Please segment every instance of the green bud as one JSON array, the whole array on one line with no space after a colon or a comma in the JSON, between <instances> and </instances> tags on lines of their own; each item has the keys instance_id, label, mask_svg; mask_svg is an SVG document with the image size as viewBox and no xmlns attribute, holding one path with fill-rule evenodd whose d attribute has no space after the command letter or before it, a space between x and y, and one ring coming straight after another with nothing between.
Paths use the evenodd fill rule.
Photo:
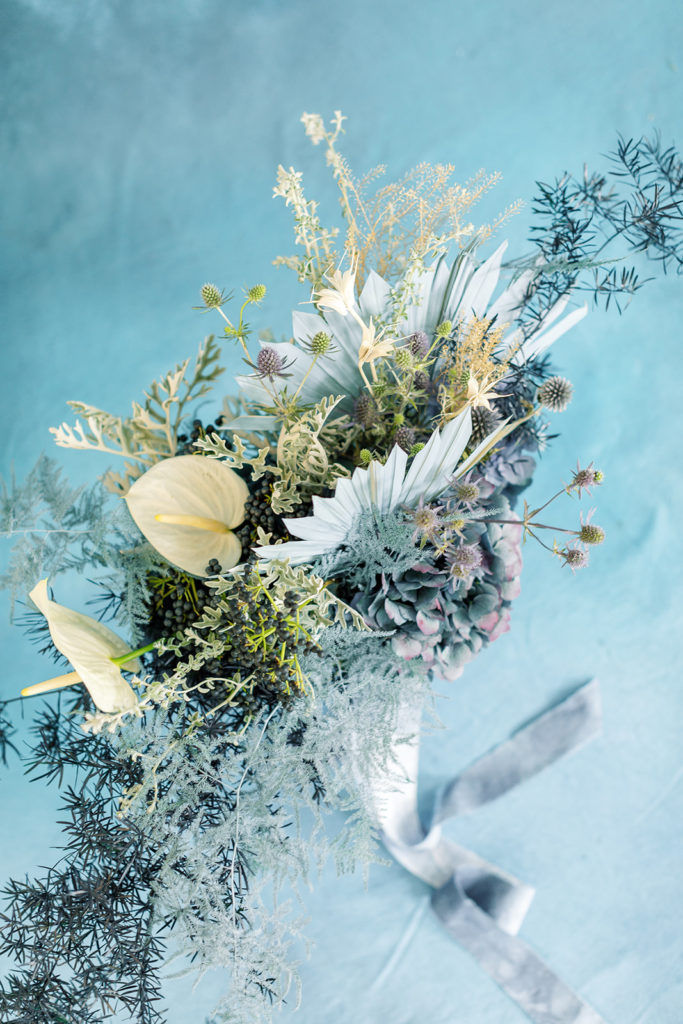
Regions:
<instances>
[{"instance_id":1,"label":"green bud","mask_svg":"<svg viewBox=\"0 0 683 1024\"><path fill-rule=\"evenodd\" d=\"M324 356L329 350L332 343L332 337L322 330L314 335L310 344L311 351L314 356Z\"/></svg>"},{"instance_id":2,"label":"green bud","mask_svg":"<svg viewBox=\"0 0 683 1024\"><path fill-rule=\"evenodd\" d=\"M359 457L362 465L368 465L372 460L372 454L370 450L366 449L362 449L359 454Z\"/></svg>"},{"instance_id":3,"label":"green bud","mask_svg":"<svg viewBox=\"0 0 683 1024\"><path fill-rule=\"evenodd\" d=\"M601 484L604 479L604 475L602 471L596 470L594 473L594 479L596 484Z\"/></svg>"},{"instance_id":4,"label":"green bud","mask_svg":"<svg viewBox=\"0 0 683 1024\"><path fill-rule=\"evenodd\" d=\"M387 389L387 383L384 381L380 381L373 384L372 387L373 394L377 397L380 398L386 393Z\"/></svg>"},{"instance_id":5,"label":"green bud","mask_svg":"<svg viewBox=\"0 0 683 1024\"><path fill-rule=\"evenodd\" d=\"M402 425L405 421L405 416L400 413L396 413L393 418L393 424L398 427Z\"/></svg>"},{"instance_id":6,"label":"green bud","mask_svg":"<svg viewBox=\"0 0 683 1024\"><path fill-rule=\"evenodd\" d=\"M605 538L605 531L600 527L591 523L584 523L579 533L579 540L584 543L589 544L601 544Z\"/></svg>"},{"instance_id":7,"label":"green bud","mask_svg":"<svg viewBox=\"0 0 683 1024\"><path fill-rule=\"evenodd\" d=\"M266 291L266 286L263 284L257 284L248 290L247 295L250 301L255 302L260 302L265 297Z\"/></svg>"},{"instance_id":8,"label":"green bud","mask_svg":"<svg viewBox=\"0 0 683 1024\"><path fill-rule=\"evenodd\" d=\"M201 297L207 308L217 308L221 306L224 300L222 294L216 286L210 283L205 283L200 290Z\"/></svg>"},{"instance_id":9,"label":"green bud","mask_svg":"<svg viewBox=\"0 0 683 1024\"><path fill-rule=\"evenodd\" d=\"M412 457L416 455L425 447L424 443L420 442L416 442L416 443L412 445L409 452L409 456Z\"/></svg>"},{"instance_id":10,"label":"green bud","mask_svg":"<svg viewBox=\"0 0 683 1024\"><path fill-rule=\"evenodd\" d=\"M451 333L453 328L452 322L450 320L446 320L439 324L436 329L436 333L437 337L442 338L448 337Z\"/></svg>"},{"instance_id":11,"label":"green bud","mask_svg":"<svg viewBox=\"0 0 683 1024\"><path fill-rule=\"evenodd\" d=\"M401 369L409 369L412 365L412 356L410 352L407 348L400 348L396 350L395 349L394 358L396 366Z\"/></svg>"}]
</instances>

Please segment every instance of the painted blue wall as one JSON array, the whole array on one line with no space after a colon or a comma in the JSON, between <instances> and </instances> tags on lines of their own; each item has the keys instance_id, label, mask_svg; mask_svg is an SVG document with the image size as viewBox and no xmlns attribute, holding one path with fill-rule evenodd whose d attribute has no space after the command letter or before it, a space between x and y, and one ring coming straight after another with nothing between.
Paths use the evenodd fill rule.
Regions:
<instances>
[{"instance_id":1,"label":"painted blue wall","mask_svg":"<svg viewBox=\"0 0 683 1024\"><path fill-rule=\"evenodd\" d=\"M482 210L489 215L517 197L530 199L535 179L600 161L619 131L628 135L658 130L683 145L683 16L679 0L572 0L477 0L346 0L342 3L211 0L83 0L1 0L3 295L0 425L3 471L26 472L75 397L122 413L153 377L190 353L208 326L191 308L205 279L227 287L267 283L260 325L287 332L291 306L306 298L290 273L270 267L274 255L292 250L287 212L270 197L277 163L304 169L310 190L334 202L321 155L304 138L297 118L303 110L349 114L344 150L358 171L384 161L396 175L421 160L454 162L463 179L482 166L505 176ZM441 711L448 728L426 744L426 777L444 776L484 751L574 683L598 674L604 690L605 738L453 829L457 838L539 888L524 928L523 936L613 1024L679 1024L683 1017L681 683L679 625L681 614L681 278L670 277L651 282L622 317L594 313L556 347L555 360L576 386L576 398L561 421L562 435L544 458L534 489L539 498L568 473L578 455L601 466L607 477L597 499L609 542L582 576L564 573L538 550L528 549L523 594L514 611L513 628L447 689ZM373 868L367 892L357 876L338 880L327 870L306 903L315 953L303 967L304 1003L282 1015L303 1024L522 1024L523 1017L426 913L389 980L371 988L425 895L398 867ZM24 781L15 769L3 785L2 874L17 874L49 862L56 837L54 795ZM2 613L3 697L43 675L44 665ZM170 1024L202 1019L220 980L208 977L193 994L187 980L170 983ZM97 468L87 455L59 451L58 457L73 478L82 481ZM529 220L527 211L510 224L507 234L521 246Z\"/></svg>"}]
</instances>

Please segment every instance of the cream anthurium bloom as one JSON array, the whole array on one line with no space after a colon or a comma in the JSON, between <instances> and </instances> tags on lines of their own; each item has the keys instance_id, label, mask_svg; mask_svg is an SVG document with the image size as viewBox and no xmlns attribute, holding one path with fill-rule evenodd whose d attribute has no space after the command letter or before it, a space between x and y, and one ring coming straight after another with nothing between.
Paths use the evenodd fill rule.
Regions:
<instances>
[{"instance_id":1,"label":"cream anthurium bloom","mask_svg":"<svg viewBox=\"0 0 683 1024\"><path fill-rule=\"evenodd\" d=\"M244 521L248 487L237 473L217 460L200 455L184 455L169 458L157 463L133 483L125 499L135 523L152 546L173 565L195 576L206 576L208 563L213 559L218 561L223 572L233 568L241 559L241 543L232 531Z\"/></svg>"},{"instance_id":2,"label":"cream anthurium bloom","mask_svg":"<svg viewBox=\"0 0 683 1024\"><path fill-rule=\"evenodd\" d=\"M74 671L21 690L23 696L29 696L82 682L100 711L112 713L130 710L138 703L135 693L123 677L120 668L112 659L120 660L132 652L130 647L116 634L97 620L59 604L48 597L47 579L43 579L34 587L29 596L45 617L55 646L70 661ZM137 657L125 662L126 669L137 672L141 667Z\"/></svg>"}]
</instances>

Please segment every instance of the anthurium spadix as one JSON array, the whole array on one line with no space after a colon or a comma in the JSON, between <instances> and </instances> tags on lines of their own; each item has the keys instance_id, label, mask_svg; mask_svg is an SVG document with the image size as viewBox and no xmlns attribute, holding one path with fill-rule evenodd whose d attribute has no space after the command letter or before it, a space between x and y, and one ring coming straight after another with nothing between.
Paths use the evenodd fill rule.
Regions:
<instances>
[{"instance_id":1,"label":"anthurium spadix","mask_svg":"<svg viewBox=\"0 0 683 1024\"><path fill-rule=\"evenodd\" d=\"M215 558L223 571L233 568L241 560L241 543L232 531L243 522L249 490L238 474L215 459L197 455L184 455L170 458L157 463L133 483L125 499L135 523L152 546L173 565L195 576L207 576L207 565Z\"/></svg>"},{"instance_id":2,"label":"anthurium spadix","mask_svg":"<svg viewBox=\"0 0 683 1024\"><path fill-rule=\"evenodd\" d=\"M45 617L54 644L72 665L74 671L22 689L22 696L30 696L79 683L84 684L98 709L104 712L120 712L132 709L137 703L136 695L122 675L120 664L124 664L126 669L135 672L139 671L140 663L136 658L126 659L126 655L134 653L122 639L99 621L55 602L49 598L47 580L43 579L34 587L29 596Z\"/></svg>"}]
</instances>

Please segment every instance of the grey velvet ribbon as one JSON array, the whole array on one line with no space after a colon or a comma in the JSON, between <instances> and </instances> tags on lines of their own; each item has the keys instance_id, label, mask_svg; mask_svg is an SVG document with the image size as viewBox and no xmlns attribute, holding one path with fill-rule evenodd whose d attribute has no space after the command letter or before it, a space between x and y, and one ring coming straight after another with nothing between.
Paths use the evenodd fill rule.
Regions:
<instances>
[{"instance_id":1,"label":"grey velvet ribbon","mask_svg":"<svg viewBox=\"0 0 683 1024\"><path fill-rule=\"evenodd\" d=\"M451 936L464 947L535 1024L605 1024L604 1020L573 992L517 935L533 897L534 889L441 835L441 823L493 801L598 734L601 726L600 696L597 682L590 682L520 730L453 779L440 793L429 827L424 827L418 814L417 799L419 737L415 735L415 709L404 709L395 750L398 772L390 781L387 777L374 786L373 801L385 845L399 863L433 887L431 906Z\"/></svg>"}]
</instances>

